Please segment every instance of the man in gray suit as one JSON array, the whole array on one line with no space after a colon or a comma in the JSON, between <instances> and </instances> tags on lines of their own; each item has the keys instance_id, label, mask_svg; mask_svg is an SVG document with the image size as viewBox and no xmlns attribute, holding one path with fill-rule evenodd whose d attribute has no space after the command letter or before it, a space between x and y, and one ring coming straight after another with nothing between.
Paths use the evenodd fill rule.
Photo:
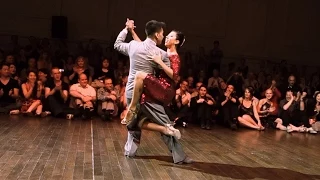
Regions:
<instances>
[{"instance_id":1,"label":"man in gray suit","mask_svg":"<svg viewBox=\"0 0 320 180\"><path fill-rule=\"evenodd\" d=\"M133 20L127 20L126 26L119 34L114 45L114 48L125 55L129 56L130 60L130 67L127 85L126 86L126 90L127 104L130 104L133 94L134 81L136 73L139 71L145 72L150 74L154 74L155 67L157 67L151 57L155 54L153 53L161 54L162 59L166 65L170 67L170 62L167 56L167 53L156 46L161 44L163 39L163 30L165 26L165 23L153 20L149 21L146 25L145 30L147 37L144 41L140 42L134 40L127 43L124 42L127 36L129 30L134 28ZM138 116L127 126L128 130L128 138L125 147L125 156L135 156L136 151L140 142L141 134L141 130L138 124L141 116ZM142 114L146 116L152 122L162 126L166 123L170 123L170 120L165 111L163 106L155 103L145 103L142 108ZM190 163L193 161L186 156L179 141L175 137L162 134L162 138L172 153L174 163Z\"/></svg>"}]
</instances>

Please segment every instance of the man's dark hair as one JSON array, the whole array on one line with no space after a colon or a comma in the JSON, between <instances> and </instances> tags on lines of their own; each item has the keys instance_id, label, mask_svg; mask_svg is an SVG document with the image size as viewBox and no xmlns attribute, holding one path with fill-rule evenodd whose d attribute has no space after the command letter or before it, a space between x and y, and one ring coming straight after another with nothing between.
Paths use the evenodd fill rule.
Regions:
<instances>
[{"instance_id":1,"label":"man's dark hair","mask_svg":"<svg viewBox=\"0 0 320 180\"><path fill-rule=\"evenodd\" d=\"M0 68L1 69L4 67L2 66L6 66L10 67L10 64L5 62L3 63L1 63Z\"/></svg>"},{"instance_id":2,"label":"man's dark hair","mask_svg":"<svg viewBox=\"0 0 320 180\"><path fill-rule=\"evenodd\" d=\"M40 72L41 72L47 75L49 74L47 69L45 68L41 68L37 71Z\"/></svg>"},{"instance_id":3,"label":"man's dark hair","mask_svg":"<svg viewBox=\"0 0 320 180\"><path fill-rule=\"evenodd\" d=\"M112 78L108 77L107 76L104 80L104 82L108 80L111 80L113 84Z\"/></svg>"},{"instance_id":4,"label":"man's dark hair","mask_svg":"<svg viewBox=\"0 0 320 180\"><path fill-rule=\"evenodd\" d=\"M164 22L159 22L155 20L150 20L152 21L147 22L145 28L145 32L148 37L154 35L156 33L161 31L161 29L164 29L166 25L165 24Z\"/></svg>"}]
</instances>

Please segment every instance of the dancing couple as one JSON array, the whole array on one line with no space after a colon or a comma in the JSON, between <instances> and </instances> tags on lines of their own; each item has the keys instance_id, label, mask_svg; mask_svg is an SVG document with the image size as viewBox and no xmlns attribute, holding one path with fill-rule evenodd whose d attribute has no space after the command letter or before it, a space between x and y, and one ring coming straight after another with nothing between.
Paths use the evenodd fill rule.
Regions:
<instances>
[{"instance_id":1,"label":"dancing couple","mask_svg":"<svg viewBox=\"0 0 320 180\"><path fill-rule=\"evenodd\" d=\"M122 123L127 124L128 134L128 138L125 147L125 155L130 157L135 156L136 151L140 142L141 134L141 129L143 129L160 132L163 140L172 154L174 163L182 164L183 163L191 163L194 161L185 154L179 141L181 135L179 130L174 128L169 118L164 109L164 106L167 106L175 96L175 86L174 79L178 76L180 69L180 59L177 51L183 44L185 40L183 33L173 30L166 37L165 44L167 48L167 53L156 46L162 44L165 23L152 20L146 23L145 30L147 38L142 42L135 32L134 21L127 19L126 26L119 34L114 45L115 49L130 57L130 68L126 90L126 96L128 104L128 112ZM128 32L130 32L134 40L127 43L125 42ZM159 75L155 77L154 72L159 69L160 71Z\"/></svg>"}]
</instances>

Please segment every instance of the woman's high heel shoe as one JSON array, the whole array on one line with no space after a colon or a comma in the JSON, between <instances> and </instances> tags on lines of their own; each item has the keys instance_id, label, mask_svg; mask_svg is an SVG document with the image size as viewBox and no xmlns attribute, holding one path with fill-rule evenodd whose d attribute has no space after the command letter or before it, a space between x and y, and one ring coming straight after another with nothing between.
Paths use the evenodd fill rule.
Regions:
<instances>
[{"instance_id":1,"label":"woman's high heel shoe","mask_svg":"<svg viewBox=\"0 0 320 180\"><path fill-rule=\"evenodd\" d=\"M137 114L137 112L132 110L128 110L127 114L124 119L123 119L121 123L124 124L128 124L132 121L133 121Z\"/></svg>"},{"instance_id":2,"label":"woman's high heel shoe","mask_svg":"<svg viewBox=\"0 0 320 180\"><path fill-rule=\"evenodd\" d=\"M175 128L170 124L167 124L166 127L166 133L164 134L176 137L177 139L181 139L181 134L179 130Z\"/></svg>"}]
</instances>

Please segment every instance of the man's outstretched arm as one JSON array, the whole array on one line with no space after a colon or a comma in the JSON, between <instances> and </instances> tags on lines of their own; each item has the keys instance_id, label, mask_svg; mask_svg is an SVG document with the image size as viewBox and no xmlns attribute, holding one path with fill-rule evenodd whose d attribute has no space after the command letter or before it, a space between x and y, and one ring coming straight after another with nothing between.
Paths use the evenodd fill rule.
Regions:
<instances>
[{"instance_id":1,"label":"man's outstretched arm","mask_svg":"<svg viewBox=\"0 0 320 180\"><path fill-rule=\"evenodd\" d=\"M127 18L127 22L125 23L126 27L121 31L117 37L116 42L115 40L114 48L125 55L129 56L127 55L130 53L128 53L130 45L130 43L125 43L125 40L127 36L128 32L128 30L132 29L133 30L135 28L134 23L134 21Z\"/></svg>"},{"instance_id":2,"label":"man's outstretched arm","mask_svg":"<svg viewBox=\"0 0 320 180\"><path fill-rule=\"evenodd\" d=\"M114 44L114 49L115 49L121 53L128 56L128 53L130 44L125 42L126 37L127 37L128 32L127 28L124 28L119 34L117 37L117 38Z\"/></svg>"}]
</instances>

